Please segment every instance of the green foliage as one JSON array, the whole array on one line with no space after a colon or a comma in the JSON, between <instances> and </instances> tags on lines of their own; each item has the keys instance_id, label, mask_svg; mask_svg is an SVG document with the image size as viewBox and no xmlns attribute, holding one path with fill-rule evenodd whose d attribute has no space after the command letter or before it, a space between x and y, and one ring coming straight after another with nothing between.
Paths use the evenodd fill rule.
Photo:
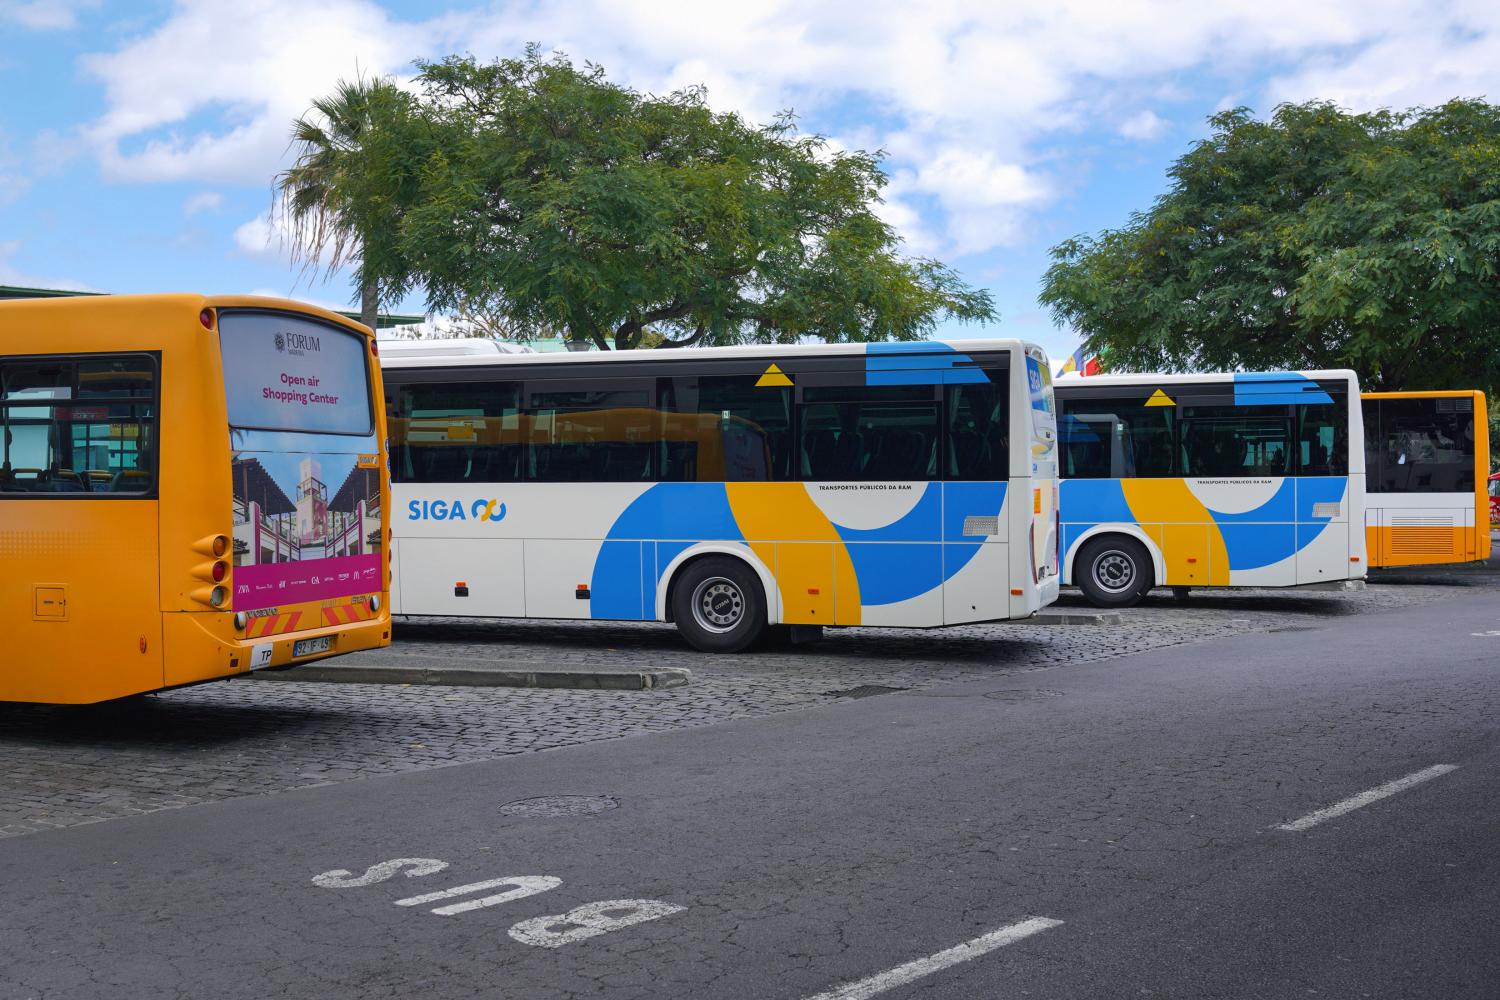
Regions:
<instances>
[{"instance_id":1,"label":"green foliage","mask_svg":"<svg viewBox=\"0 0 1500 1000\"><path fill-rule=\"evenodd\" d=\"M606 349L640 346L647 331L664 347L701 343L790 342L810 336L836 341L909 340L926 336L943 316L987 322L996 318L989 292L968 287L955 272L936 261L901 257L895 232L872 211L886 180L874 155L833 150L819 137L800 135L789 115L763 128L708 109L701 88L655 97L611 84L597 66L576 67L562 57L547 59L533 46L523 58L484 64L458 56L421 66L420 95L399 102L400 112L375 119L387 134L357 143L363 163L341 190L357 208L339 214L361 235L365 263L390 297L421 287L434 308L447 309L478 301L500 302L519 328L558 331Z\"/></svg>"},{"instance_id":2,"label":"green foliage","mask_svg":"<svg viewBox=\"0 0 1500 1000\"><path fill-rule=\"evenodd\" d=\"M1184 370L1351 367L1369 389L1484 388L1493 395L1500 382L1500 279L1500 108L1474 99L1406 112L1347 113L1329 104L1282 105L1267 123L1238 108L1212 117L1213 134L1179 159L1169 172L1173 184L1148 212L1134 214L1126 227L1054 246L1040 299L1058 322L1072 324L1115 370Z\"/></svg>"},{"instance_id":3,"label":"green foliage","mask_svg":"<svg viewBox=\"0 0 1500 1000\"><path fill-rule=\"evenodd\" d=\"M381 297L378 275L397 285L406 282L408 272L397 253L402 202L411 195L411 183L402 186L398 179L412 175L422 149L411 144L416 136L413 100L387 80L343 82L332 95L314 102L311 113L293 123L292 141L299 153L292 167L278 175L275 182L294 256L332 272L347 263L357 262L364 322L372 327Z\"/></svg>"}]
</instances>

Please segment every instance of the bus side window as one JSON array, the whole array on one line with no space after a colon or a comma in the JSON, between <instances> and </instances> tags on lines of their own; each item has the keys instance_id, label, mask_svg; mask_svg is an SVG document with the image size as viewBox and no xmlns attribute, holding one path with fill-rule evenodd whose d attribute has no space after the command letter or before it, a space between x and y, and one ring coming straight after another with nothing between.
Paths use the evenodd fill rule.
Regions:
<instances>
[{"instance_id":1,"label":"bus side window","mask_svg":"<svg viewBox=\"0 0 1500 1000\"><path fill-rule=\"evenodd\" d=\"M660 477L662 481L725 481L734 482L785 481L792 478L791 416L792 390L787 386L758 386L759 373L746 375L682 376L659 379L659 401L663 422Z\"/></svg>"},{"instance_id":2,"label":"bus side window","mask_svg":"<svg viewBox=\"0 0 1500 1000\"><path fill-rule=\"evenodd\" d=\"M1343 397L1336 395L1334 404L1298 405L1297 474L1309 476L1342 476L1347 474L1348 462L1347 417Z\"/></svg>"},{"instance_id":3,"label":"bus side window","mask_svg":"<svg viewBox=\"0 0 1500 1000\"><path fill-rule=\"evenodd\" d=\"M1064 478L1160 478L1174 475L1173 449L1176 408L1172 406L1145 406L1145 398L1090 397L1063 398L1060 404L1059 438L1062 444Z\"/></svg>"},{"instance_id":4,"label":"bus side window","mask_svg":"<svg viewBox=\"0 0 1500 1000\"><path fill-rule=\"evenodd\" d=\"M924 481L935 477L939 404L933 385L828 385L804 387L799 408L801 474L806 481Z\"/></svg>"},{"instance_id":5,"label":"bus side window","mask_svg":"<svg viewBox=\"0 0 1500 1000\"><path fill-rule=\"evenodd\" d=\"M1006 370L988 374L993 381L982 383L963 383L946 386L947 456L946 479L962 481L992 481L1008 479L1009 453L1009 418Z\"/></svg>"},{"instance_id":6,"label":"bus side window","mask_svg":"<svg viewBox=\"0 0 1500 1000\"><path fill-rule=\"evenodd\" d=\"M89 492L149 496L155 484L155 455L151 445L155 430L155 362L148 356L124 356L117 358L91 358L84 361L35 361L0 365L0 492L49 494Z\"/></svg>"},{"instance_id":7,"label":"bus side window","mask_svg":"<svg viewBox=\"0 0 1500 1000\"><path fill-rule=\"evenodd\" d=\"M456 482L518 482L524 448L519 415L520 383L496 381L463 383L411 383L399 387L391 417L394 480L401 482L435 483Z\"/></svg>"}]
</instances>

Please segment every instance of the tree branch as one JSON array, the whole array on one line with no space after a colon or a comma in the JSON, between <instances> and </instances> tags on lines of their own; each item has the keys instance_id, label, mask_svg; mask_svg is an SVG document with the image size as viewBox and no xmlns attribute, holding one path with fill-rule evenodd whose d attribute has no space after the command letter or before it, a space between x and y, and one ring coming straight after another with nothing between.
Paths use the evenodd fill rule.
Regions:
<instances>
[{"instance_id":1,"label":"tree branch","mask_svg":"<svg viewBox=\"0 0 1500 1000\"><path fill-rule=\"evenodd\" d=\"M706 322L700 322L691 335L680 340L672 340L664 339L662 343L657 345L657 349L687 347L693 346L701 341L708 329Z\"/></svg>"}]
</instances>

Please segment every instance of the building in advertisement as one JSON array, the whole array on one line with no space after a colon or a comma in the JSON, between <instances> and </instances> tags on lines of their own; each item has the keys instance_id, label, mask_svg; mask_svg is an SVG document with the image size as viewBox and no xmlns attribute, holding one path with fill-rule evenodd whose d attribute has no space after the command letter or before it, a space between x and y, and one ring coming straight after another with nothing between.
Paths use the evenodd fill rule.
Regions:
<instances>
[{"instance_id":1,"label":"building in advertisement","mask_svg":"<svg viewBox=\"0 0 1500 1000\"><path fill-rule=\"evenodd\" d=\"M327 486L321 481L322 471L321 463L316 458L306 457L301 460L296 504L297 512L297 527L300 542L306 552L305 558L321 558L328 533L328 505Z\"/></svg>"}]
</instances>

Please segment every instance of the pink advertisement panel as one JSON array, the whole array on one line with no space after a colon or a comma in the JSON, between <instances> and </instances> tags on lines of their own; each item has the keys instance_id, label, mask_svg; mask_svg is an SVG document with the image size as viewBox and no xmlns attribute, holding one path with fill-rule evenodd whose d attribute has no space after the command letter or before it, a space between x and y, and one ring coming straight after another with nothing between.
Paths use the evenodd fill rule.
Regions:
<instances>
[{"instance_id":1,"label":"pink advertisement panel","mask_svg":"<svg viewBox=\"0 0 1500 1000\"><path fill-rule=\"evenodd\" d=\"M381 587L381 560L379 555L369 554L289 563L243 566L234 570L235 610L251 610L379 592Z\"/></svg>"},{"instance_id":2,"label":"pink advertisement panel","mask_svg":"<svg viewBox=\"0 0 1500 1000\"><path fill-rule=\"evenodd\" d=\"M381 592L381 494L375 441L369 439L370 454L351 454L256 450L235 451L232 465L234 505L232 610L250 610Z\"/></svg>"}]
</instances>

